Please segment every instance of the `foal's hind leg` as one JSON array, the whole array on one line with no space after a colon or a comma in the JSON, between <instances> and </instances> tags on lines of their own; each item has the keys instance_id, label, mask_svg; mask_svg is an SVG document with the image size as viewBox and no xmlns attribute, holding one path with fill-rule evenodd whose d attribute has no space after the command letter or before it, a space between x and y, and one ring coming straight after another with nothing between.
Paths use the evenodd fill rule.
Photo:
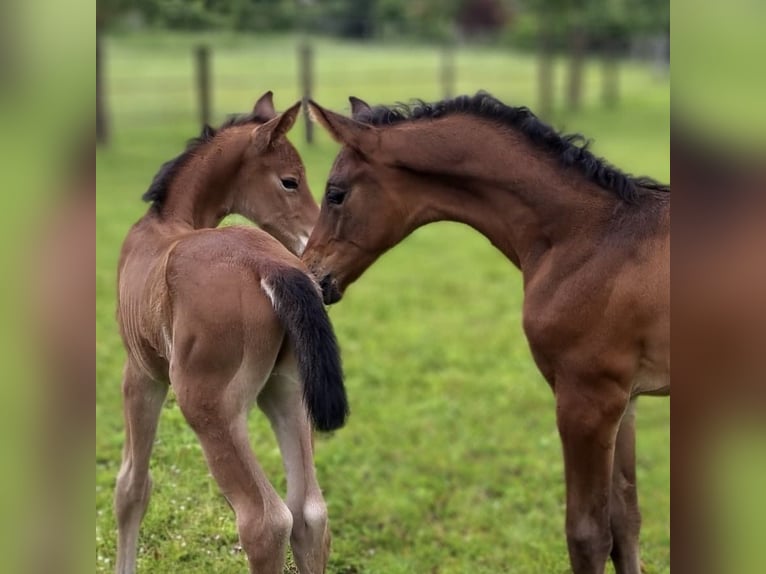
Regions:
<instances>
[{"instance_id":1,"label":"foal's hind leg","mask_svg":"<svg viewBox=\"0 0 766 574\"><path fill-rule=\"evenodd\" d=\"M617 574L641 574L639 554L639 534L641 518L638 506L635 466L635 399L632 399L622 419L616 440L610 508L611 528L613 538L612 559Z\"/></svg>"},{"instance_id":2,"label":"foal's hind leg","mask_svg":"<svg viewBox=\"0 0 766 574\"><path fill-rule=\"evenodd\" d=\"M251 572L261 574L281 574L283 566L287 542L292 526L291 514L262 471L251 449L247 429L250 390L260 384L254 383L250 373L239 371L231 381L224 378L175 375L172 380L181 410L200 440L210 470L235 513L240 542L249 562Z\"/></svg>"},{"instance_id":3,"label":"foal's hind leg","mask_svg":"<svg viewBox=\"0 0 766 574\"><path fill-rule=\"evenodd\" d=\"M312 431L302 399L302 385L291 353L287 352L277 365L274 373L258 398L258 404L269 418L279 443L287 477L287 504L293 516L291 543L294 558L301 574L321 574L325 569L329 555L330 534L327 522L327 509L316 479L313 461Z\"/></svg>"},{"instance_id":4,"label":"foal's hind leg","mask_svg":"<svg viewBox=\"0 0 766 574\"><path fill-rule=\"evenodd\" d=\"M124 368L123 390L125 428L126 437L123 452L123 461L117 479L115 493L115 510L118 529L117 559L116 570L117 574L132 574L136 568L138 534L141 521L148 505L151 488L151 480L149 474L149 461L161 409L168 390L167 383L154 381L128 362Z\"/></svg>"}]
</instances>

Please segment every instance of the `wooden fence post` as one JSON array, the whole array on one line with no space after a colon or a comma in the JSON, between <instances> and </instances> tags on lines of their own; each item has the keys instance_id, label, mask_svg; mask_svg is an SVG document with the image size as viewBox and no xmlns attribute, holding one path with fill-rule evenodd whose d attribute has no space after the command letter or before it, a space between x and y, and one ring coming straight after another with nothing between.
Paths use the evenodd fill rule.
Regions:
<instances>
[{"instance_id":1,"label":"wooden fence post","mask_svg":"<svg viewBox=\"0 0 766 574\"><path fill-rule=\"evenodd\" d=\"M210 48L206 45L199 45L195 49L196 75L198 94L200 121L202 126L209 125L211 118L211 101L210 68Z\"/></svg>"},{"instance_id":2,"label":"wooden fence post","mask_svg":"<svg viewBox=\"0 0 766 574\"><path fill-rule=\"evenodd\" d=\"M455 68L455 44L453 40L449 40L443 44L441 52L441 61L440 76L442 87L442 94L444 99L449 99L453 97L455 93L455 81L456 77Z\"/></svg>"},{"instance_id":3,"label":"wooden fence post","mask_svg":"<svg viewBox=\"0 0 766 574\"><path fill-rule=\"evenodd\" d=\"M104 68L104 58L101 27L97 25L96 32L96 142L99 146L108 144L110 134L108 116L106 106L106 95L104 92L104 80L103 76Z\"/></svg>"},{"instance_id":4,"label":"wooden fence post","mask_svg":"<svg viewBox=\"0 0 766 574\"><path fill-rule=\"evenodd\" d=\"M313 89L313 49L308 40L303 40L299 46L299 80L303 102L303 112L305 127L305 137L308 144L313 144L313 123L310 117L307 102L311 97Z\"/></svg>"},{"instance_id":5,"label":"wooden fence post","mask_svg":"<svg viewBox=\"0 0 766 574\"><path fill-rule=\"evenodd\" d=\"M616 55L611 51L607 49L602 58L602 102L605 107L609 108L613 108L617 106L619 99L619 61Z\"/></svg>"},{"instance_id":6,"label":"wooden fence post","mask_svg":"<svg viewBox=\"0 0 766 574\"><path fill-rule=\"evenodd\" d=\"M553 107L554 77L554 63L552 46L551 25L550 19L547 13L543 12L541 15L541 25L538 40L538 96L539 100L538 104L539 108L537 113L544 118L551 114Z\"/></svg>"},{"instance_id":7,"label":"wooden fence post","mask_svg":"<svg viewBox=\"0 0 766 574\"><path fill-rule=\"evenodd\" d=\"M578 111L581 107L583 88L583 82L584 68L587 45L587 38L584 27L578 23L571 28L568 35L569 63L567 81L567 86L566 99L569 110L574 111Z\"/></svg>"}]
</instances>

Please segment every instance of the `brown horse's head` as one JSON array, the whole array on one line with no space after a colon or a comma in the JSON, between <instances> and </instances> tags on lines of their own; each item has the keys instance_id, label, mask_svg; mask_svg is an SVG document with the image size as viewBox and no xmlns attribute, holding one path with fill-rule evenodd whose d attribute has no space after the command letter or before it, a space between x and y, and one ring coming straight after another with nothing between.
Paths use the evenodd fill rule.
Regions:
<instances>
[{"instance_id":1,"label":"brown horse's head","mask_svg":"<svg viewBox=\"0 0 766 574\"><path fill-rule=\"evenodd\" d=\"M329 175L318 221L304 255L304 260L321 285L326 303L331 304L340 299L346 287L356 279L384 252L399 242L412 230L413 208L403 196L393 192L413 185L406 170L399 169L386 151L383 142L384 130L326 110L313 102L309 102L310 111L316 120L343 146L336 159ZM368 106L360 100L351 97L352 108L355 114Z\"/></svg>"},{"instance_id":2,"label":"brown horse's head","mask_svg":"<svg viewBox=\"0 0 766 574\"><path fill-rule=\"evenodd\" d=\"M231 211L242 215L253 221L296 253L302 253L318 216L319 209L309 189L302 161L297 151L285 136L294 123L300 108L300 101L278 116L273 107L271 91L258 100L253 111L256 116L268 120L256 127L245 127L249 141L243 154L241 164L232 183L232 200Z\"/></svg>"}]
</instances>

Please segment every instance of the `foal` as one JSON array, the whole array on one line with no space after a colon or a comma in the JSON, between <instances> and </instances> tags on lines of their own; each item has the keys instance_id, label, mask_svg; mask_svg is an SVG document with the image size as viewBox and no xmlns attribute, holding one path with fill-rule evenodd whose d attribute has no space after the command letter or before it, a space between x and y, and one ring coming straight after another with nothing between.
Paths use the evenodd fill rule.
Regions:
<instances>
[{"instance_id":1,"label":"foal","mask_svg":"<svg viewBox=\"0 0 766 574\"><path fill-rule=\"evenodd\" d=\"M118 320L127 355L123 383L126 441L115 494L118 539L117 573L135 572L138 531L150 497L149 460L160 411L170 385L174 389L180 409L199 438L210 470L236 514L239 537L253 573L281 573L288 536L301 574L324 572L329 550L326 507L314 473L311 428L306 409L317 430L331 430L342 426L348 413L337 344L318 289L297 256L302 252L319 210L308 189L300 156L284 136L296 119L300 103L277 116L270 91L260 98L249 115L230 120L218 130L207 127L182 155L163 165L143 199L153 202L146 215L136 223L125 238L119 264ZM270 420L279 443L287 476L287 500L284 504L262 472L251 449L247 432L247 413L255 401ZM238 213L258 223L267 232L243 227L214 228L228 213Z\"/></svg>"},{"instance_id":2,"label":"foal","mask_svg":"<svg viewBox=\"0 0 766 574\"><path fill-rule=\"evenodd\" d=\"M321 213L303 259L319 279L327 304L339 300L345 288L382 254L418 227L440 219L466 223L482 233L522 271L524 283L524 327L534 359L555 393L558 426L563 446L567 492L566 528L571 562L575 574L600 574L610 553L618 574L639 574L638 538L640 521L635 478L634 401L638 394L669 394L669 188L647 179L628 176L594 156L572 136L561 136L525 108L511 108L484 93L428 105L374 109L351 97L353 120L309 102L312 114L343 147L330 173Z\"/></svg>"}]
</instances>

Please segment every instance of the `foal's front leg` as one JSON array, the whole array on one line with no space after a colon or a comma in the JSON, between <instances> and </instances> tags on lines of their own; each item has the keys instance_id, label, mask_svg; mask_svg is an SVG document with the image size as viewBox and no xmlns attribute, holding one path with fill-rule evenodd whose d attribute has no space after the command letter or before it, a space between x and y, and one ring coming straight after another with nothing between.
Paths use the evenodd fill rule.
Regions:
<instances>
[{"instance_id":1,"label":"foal's front leg","mask_svg":"<svg viewBox=\"0 0 766 574\"><path fill-rule=\"evenodd\" d=\"M566 523L567 539L573 574L602 574L612 547L612 534L610 526L610 496L615 444L617 430L628 400L627 394L614 382L607 380L599 381L556 378L555 388L558 426L563 448L567 496Z\"/></svg>"},{"instance_id":2,"label":"foal's front leg","mask_svg":"<svg viewBox=\"0 0 766 574\"><path fill-rule=\"evenodd\" d=\"M270 420L280 446L287 477L287 505L293 516L291 544L295 561L301 574L319 574L324 573L329 556L330 536L326 505L316 478L313 460L312 430L302 398L302 385L291 353L287 351L277 365L272 376L258 398L258 404Z\"/></svg>"}]
</instances>

